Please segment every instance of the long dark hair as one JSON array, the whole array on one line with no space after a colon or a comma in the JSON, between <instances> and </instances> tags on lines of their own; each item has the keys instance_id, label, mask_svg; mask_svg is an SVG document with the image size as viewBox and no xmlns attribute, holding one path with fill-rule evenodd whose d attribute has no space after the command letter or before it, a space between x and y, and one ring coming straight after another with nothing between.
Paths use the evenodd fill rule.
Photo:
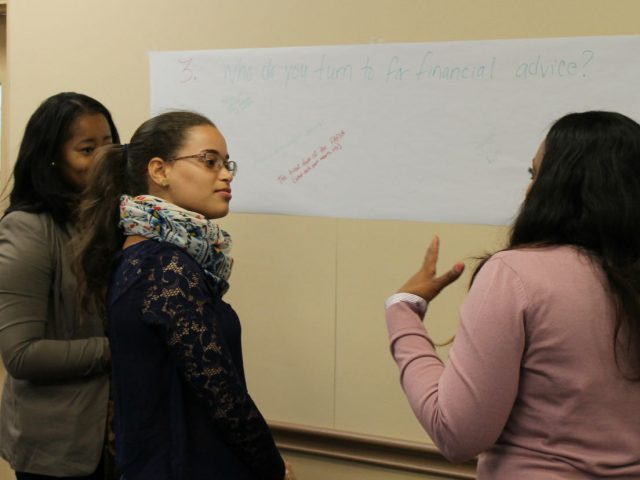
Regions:
<instances>
[{"instance_id":1,"label":"long dark hair","mask_svg":"<svg viewBox=\"0 0 640 480\"><path fill-rule=\"evenodd\" d=\"M88 96L73 92L63 92L50 97L40 104L27 123L13 172L13 186L9 196L9 206L5 213L18 210L37 213L44 212L49 213L56 222L63 224L70 220L78 202L77 192L63 178L59 167L63 162L63 145L70 138L72 124L80 116L86 114L103 114L109 125L113 142L119 143L119 135L110 113L100 102Z\"/></svg>"},{"instance_id":2,"label":"long dark hair","mask_svg":"<svg viewBox=\"0 0 640 480\"><path fill-rule=\"evenodd\" d=\"M555 245L572 245L578 247L599 263L605 273L616 312L616 319L613 340L617 363L623 358L631 368L632 375L625 374L629 379L640 380L640 125L626 116L613 112L591 111L566 115L555 122L546 136L544 154L539 170L512 228L507 249Z\"/></svg>"},{"instance_id":3,"label":"long dark hair","mask_svg":"<svg viewBox=\"0 0 640 480\"><path fill-rule=\"evenodd\" d=\"M136 130L129 145L111 145L102 147L96 157L78 213L77 234L74 240L75 253L74 268L77 278L81 305L86 312L105 313L106 296L110 280L113 256L123 245L125 238L119 226L120 214L119 210L120 198L123 194L134 196L147 193L149 189L147 167L150 160L156 156L169 162L182 146L190 128L203 125L215 126L208 118L193 112L176 111L162 114L148 120Z\"/></svg>"}]
</instances>

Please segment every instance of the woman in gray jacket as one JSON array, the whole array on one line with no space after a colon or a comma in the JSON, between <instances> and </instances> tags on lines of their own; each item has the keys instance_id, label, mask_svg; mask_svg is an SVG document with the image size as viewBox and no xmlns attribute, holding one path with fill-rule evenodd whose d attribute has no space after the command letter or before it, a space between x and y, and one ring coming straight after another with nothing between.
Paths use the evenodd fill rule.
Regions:
<instances>
[{"instance_id":1,"label":"woman in gray jacket","mask_svg":"<svg viewBox=\"0 0 640 480\"><path fill-rule=\"evenodd\" d=\"M17 480L60 478L98 479L104 477L102 457L106 429L109 388L109 349L101 319L80 314L75 295L75 280L70 270L69 241L73 234L74 212L96 149L103 145L119 141L118 133L108 110L95 99L76 93L60 93L45 100L34 113L27 124L14 169L14 184L10 194L10 205L0 223L0 351L7 372L0 407L0 453L16 472Z\"/></svg>"}]
</instances>

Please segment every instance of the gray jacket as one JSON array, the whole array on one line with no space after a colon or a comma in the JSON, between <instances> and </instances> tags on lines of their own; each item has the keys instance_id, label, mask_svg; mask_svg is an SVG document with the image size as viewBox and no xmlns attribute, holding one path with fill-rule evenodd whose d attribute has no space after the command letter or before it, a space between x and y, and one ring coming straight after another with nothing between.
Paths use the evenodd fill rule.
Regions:
<instances>
[{"instance_id":1,"label":"gray jacket","mask_svg":"<svg viewBox=\"0 0 640 480\"><path fill-rule=\"evenodd\" d=\"M0 453L11 465L14 470L53 476L81 476L93 473L100 459L105 433L108 396L108 340L104 335L102 322L96 318L81 318L76 301L75 281L70 269L67 249L70 233L55 223L49 215L13 211L0 221L0 351L7 372L0 407Z\"/></svg>"}]
</instances>

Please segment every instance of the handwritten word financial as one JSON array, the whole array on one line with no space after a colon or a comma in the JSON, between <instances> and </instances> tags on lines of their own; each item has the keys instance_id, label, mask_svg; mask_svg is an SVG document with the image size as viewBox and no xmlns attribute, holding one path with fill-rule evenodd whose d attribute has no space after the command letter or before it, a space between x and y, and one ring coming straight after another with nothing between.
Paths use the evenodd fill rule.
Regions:
<instances>
[{"instance_id":1,"label":"handwritten word financial","mask_svg":"<svg viewBox=\"0 0 640 480\"><path fill-rule=\"evenodd\" d=\"M331 156L342 150L342 140L345 135L345 131L341 130L329 138L329 143L320 146L307 156L293 166L289 168L287 174L282 174L277 177L277 180L281 185L289 182L295 184L299 182L318 167Z\"/></svg>"},{"instance_id":2,"label":"handwritten word financial","mask_svg":"<svg viewBox=\"0 0 640 480\"><path fill-rule=\"evenodd\" d=\"M496 57L492 57L486 61L470 64L460 64L448 62L436 61L433 57L433 52L429 51L424 54L419 68L415 74L417 80L431 79L444 80L493 80L496 62Z\"/></svg>"}]
</instances>

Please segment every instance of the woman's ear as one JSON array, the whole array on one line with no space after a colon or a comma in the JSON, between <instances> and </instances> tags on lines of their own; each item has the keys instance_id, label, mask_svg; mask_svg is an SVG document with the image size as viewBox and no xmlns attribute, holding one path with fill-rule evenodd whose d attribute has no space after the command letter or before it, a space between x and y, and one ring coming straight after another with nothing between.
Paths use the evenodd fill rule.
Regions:
<instances>
[{"instance_id":1,"label":"woman's ear","mask_svg":"<svg viewBox=\"0 0 640 480\"><path fill-rule=\"evenodd\" d=\"M171 164L165 161L159 157L154 157L148 162L147 170L151 184L158 187L165 188L169 186L169 181L168 177L171 170Z\"/></svg>"}]
</instances>

